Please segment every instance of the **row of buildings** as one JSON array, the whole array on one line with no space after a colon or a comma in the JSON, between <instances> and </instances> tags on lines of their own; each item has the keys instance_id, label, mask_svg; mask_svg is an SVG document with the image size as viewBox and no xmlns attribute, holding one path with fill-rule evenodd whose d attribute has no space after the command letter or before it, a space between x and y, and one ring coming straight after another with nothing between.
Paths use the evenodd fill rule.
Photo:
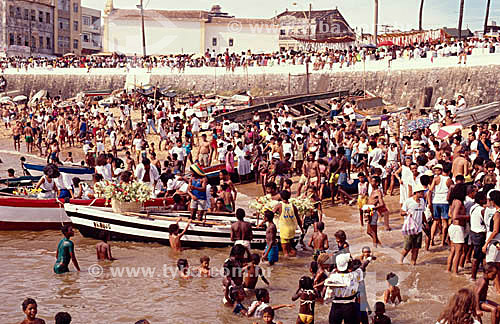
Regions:
<instances>
[{"instance_id":1,"label":"row of buildings","mask_svg":"<svg viewBox=\"0 0 500 324\"><path fill-rule=\"evenodd\" d=\"M338 9L321 10L285 11L269 19L237 18L222 10L220 6L215 5L209 10L153 10L123 9L115 8L113 0L105 0L104 13L101 20L101 11L81 6L81 0L0 0L0 55L15 56L58 56L71 54L84 55L100 52L114 52L131 56L144 54L141 20L144 20L146 49L146 55L185 54L211 55L225 52L234 53L267 53L307 48L341 48L373 42L373 36L351 28ZM456 37L457 30L444 28L439 30L401 32L392 31L378 37L378 41L389 41L402 46L424 41L440 41ZM461 33L468 38L474 36L469 29ZM492 23L491 31L498 35L498 27Z\"/></svg>"},{"instance_id":2,"label":"row of buildings","mask_svg":"<svg viewBox=\"0 0 500 324\"><path fill-rule=\"evenodd\" d=\"M59 56L71 53L77 55L99 52L102 50L102 26L100 10L82 7L80 0L0 0L0 54L4 56Z\"/></svg>"}]
</instances>

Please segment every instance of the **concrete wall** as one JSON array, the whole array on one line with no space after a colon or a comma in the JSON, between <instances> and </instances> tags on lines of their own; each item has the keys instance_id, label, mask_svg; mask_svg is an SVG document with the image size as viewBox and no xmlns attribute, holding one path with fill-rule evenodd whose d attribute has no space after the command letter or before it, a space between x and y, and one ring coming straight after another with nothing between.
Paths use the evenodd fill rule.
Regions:
<instances>
[{"instance_id":1,"label":"concrete wall","mask_svg":"<svg viewBox=\"0 0 500 324\"><path fill-rule=\"evenodd\" d=\"M433 87L432 105L437 97L452 98L459 92L464 92L469 105L474 105L496 101L500 99L500 66L480 66L482 67L451 68L381 72L367 72L363 78L363 72L346 72L327 74L314 73L310 77L310 91L315 92L333 90L351 90L363 89L365 80L367 90L396 105L406 105L410 103L420 105L426 87ZM236 74L209 75L159 75L151 74L151 84L176 89L183 92L187 91L200 92L222 92L252 89L263 89L271 91L276 95L288 93L289 83L288 74L256 74L242 75ZM80 91L95 89L115 89L123 87L127 76L118 72L114 75L44 75L36 74L32 75L10 74L5 75L8 82L8 90L20 90L27 95L33 90L47 89L53 96L60 93L67 97L72 96ZM291 77L290 92L294 94L305 93L306 86L305 77Z\"/></svg>"}]
</instances>

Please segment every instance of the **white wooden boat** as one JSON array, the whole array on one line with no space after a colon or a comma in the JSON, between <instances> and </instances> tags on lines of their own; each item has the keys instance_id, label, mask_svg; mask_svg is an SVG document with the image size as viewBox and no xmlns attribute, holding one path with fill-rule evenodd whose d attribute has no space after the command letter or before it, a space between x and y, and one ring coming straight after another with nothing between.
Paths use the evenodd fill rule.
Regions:
<instances>
[{"instance_id":1,"label":"white wooden boat","mask_svg":"<svg viewBox=\"0 0 500 324\"><path fill-rule=\"evenodd\" d=\"M80 232L85 237L99 238L100 232L105 231L110 233L111 240L122 241L154 242L169 245L169 226L176 223L178 218L182 217L179 226L182 231L187 225L189 213L158 211L153 211L138 213L115 213L109 208L102 207L82 206L71 204L65 204L64 207L73 224ZM230 240L231 224L238 220L234 217L208 214L206 224L198 221L193 222L181 240L183 245L197 247L212 247L229 246L235 244ZM264 248L266 243L265 238L265 228L254 227L253 232L254 238L251 243L251 248ZM301 234L297 229L294 241L296 244ZM255 219L247 219L255 225Z\"/></svg>"}]
</instances>

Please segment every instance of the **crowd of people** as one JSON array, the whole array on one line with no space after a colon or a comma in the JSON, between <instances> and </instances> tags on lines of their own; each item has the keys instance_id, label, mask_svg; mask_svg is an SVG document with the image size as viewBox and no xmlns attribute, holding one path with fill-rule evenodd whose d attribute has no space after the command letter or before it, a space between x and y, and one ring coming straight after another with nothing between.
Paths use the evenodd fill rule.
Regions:
<instances>
[{"instance_id":1,"label":"crowd of people","mask_svg":"<svg viewBox=\"0 0 500 324\"><path fill-rule=\"evenodd\" d=\"M496 291L500 293L500 211L500 127L485 121L441 139L428 128L410 130L405 123L419 117L411 109L396 114L384 110L377 130L368 129L368 118L358 127L356 101L331 100L331 114L298 124L286 105L280 105L275 113L265 118L256 113L252 119L241 123L224 119L203 130L201 117L184 113L194 102L183 105L168 99L160 100L124 93L120 97L119 111L100 109L90 101L63 107L56 98L17 108L14 113L3 111L5 126L11 128L15 149L20 150L20 135L24 136L27 153L37 149L51 164L74 163L72 155L63 157L62 149L82 145L85 166L95 168L94 184L103 180L127 182L136 181L150 184L156 196L173 196L175 201L174 210L190 210L192 218L203 218L204 211L235 213L239 221L233 225L231 239L236 243L223 267L234 270L224 280L224 304L231 306L235 314L262 317L266 323L273 323L274 311L287 305L269 306L269 292L261 288L251 307L246 308L244 288L254 288L260 273L258 267L261 259L271 266L279 260L279 246L284 257L295 257L294 241L297 227L303 234L298 244L306 249L311 246L314 260L310 265L310 273L299 279L299 287L291 300L301 300L297 323L312 323L315 302L332 302L329 323L368 323L368 310L363 274L368 264L375 259L369 247L363 248L360 258L352 258L345 231L335 231L336 247L330 249L322 209L327 206L358 205L360 226L366 226L366 233L375 248L383 244L378 236L378 226L382 219L386 230L391 231L387 197L393 195L395 186L399 184L400 200L399 214L403 217L401 263L411 254L411 264L416 264L422 244L431 254L436 244L450 248L445 270L458 275L464 274L466 265L471 264L471 278L475 281L480 268L485 276L479 280L475 291L461 290L451 301L457 303L474 298L474 304L462 305L458 315L450 313L458 307L451 305L439 319L439 324L471 323L485 312L492 312L492 323L498 323L500 307L487 299L488 283L493 280ZM251 181L262 187L262 194L278 202L275 208L263 214L267 247L261 255L251 252L252 226L244 221L245 211L236 208L237 195L236 184ZM84 186L78 178L68 179L50 167L37 185L44 193L66 197L96 197L92 186ZM441 126L454 124L455 114L468 108L461 93L456 100L437 100L432 119ZM70 239L72 230L64 228L65 237L59 244L55 272L67 272L70 259L79 270ZM401 301L396 274L387 274L389 287L384 297L386 303ZM292 196L312 199L316 207L313 212L301 215L290 201ZM181 251L181 239L186 231L177 226L170 229L171 247ZM203 169L221 164L220 183L210 183ZM374 323L390 323L384 312L384 304L376 303ZM177 265L185 279L189 279L189 260L179 258ZM313 233L308 244L302 240L312 225ZM209 260L203 259L201 268L208 272ZM137 122L131 116L140 110L142 118ZM456 321L457 316L468 317L468 322ZM250 271L250 278L244 276L244 271Z\"/></svg>"},{"instance_id":2,"label":"crowd of people","mask_svg":"<svg viewBox=\"0 0 500 324\"><path fill-rule=\"evenodd\" d=\"M182 72L187 68L214 67L224 67L228 70L233 71L237 68L260 67L283 65L301 65L307 62L312 64L315 70L332 69L333 66L348 67L365 60L387 60L403 59L407 60L421 58L435 59L443 57L456 56L465 64L467 56L471 54L474 48L483 48L489 53L499 52L499 44L495 38L490 40L470 40L466 42L448 41L439 43L433 42L414 43L408 46L391 46L378 49L364 46L350 46L344 49L291 50L265 54L257 54L250 51L239 53L231 53L228 48L223 53L207 50L203 56L188 54L152 56L144 58L136 55L128 57L122 54L97 55L81 56L69 55L57 58L29 57L8 57L0 59L0 66L2 70L9 69L27 70L35 68L54 69L75 68L94 69L107 68L124 69L141 68L149 70L156 69L170 69Z\"/></svg>"}]
</instances>

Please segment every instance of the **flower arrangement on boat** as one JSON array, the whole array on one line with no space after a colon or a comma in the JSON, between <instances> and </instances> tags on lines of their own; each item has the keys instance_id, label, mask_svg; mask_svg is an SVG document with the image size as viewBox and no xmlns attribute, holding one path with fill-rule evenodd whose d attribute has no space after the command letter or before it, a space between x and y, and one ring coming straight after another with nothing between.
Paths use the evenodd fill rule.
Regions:
<instances>
[{"instance_id":1,"label":"flower arrangement on boat","mask_svg":"<svg viewBox=\"0 0 500 324\"><path fill-rule=\"evenodd\" d=\"M95 184L95 192L99 197L103 197L107 200L113 200L121 202L140 202L141 204L151 199L152 188L146 184L137 182L133 182L128 184L124 183L118 184L108 181L102 181Z\"/></svg>"},{"instance_id":2,"label":"flower arrangement on boat","mask_svg":"<svg viewBox=\"0 0 500 324\"><path fill-rule=\"evenodd\" d=\"M39 189L32 188L20 187L16 189L18 190L13 191L13 194L19 196L37 197L38 194L42 192L42 189L38 188Z\"/></svg>"},{"instance_id":3,"label":"flower arrangement on boat","mask_svg":"<svg viewBox=\"0 0 500 324\"><path fill-rule=\"evenodd\" d=\"M273 210L275 206L280 202L272 199L267 195L266 196L262 196L255 199L250 202L249 207L254 210L259 214L263 215L266 210ZM291 198L290 201L297 209L300 216L304 216L308 212L312 212L315 208L314 203L311 197L303 196L295 198Z\"/></svg>"}]
</instances>

